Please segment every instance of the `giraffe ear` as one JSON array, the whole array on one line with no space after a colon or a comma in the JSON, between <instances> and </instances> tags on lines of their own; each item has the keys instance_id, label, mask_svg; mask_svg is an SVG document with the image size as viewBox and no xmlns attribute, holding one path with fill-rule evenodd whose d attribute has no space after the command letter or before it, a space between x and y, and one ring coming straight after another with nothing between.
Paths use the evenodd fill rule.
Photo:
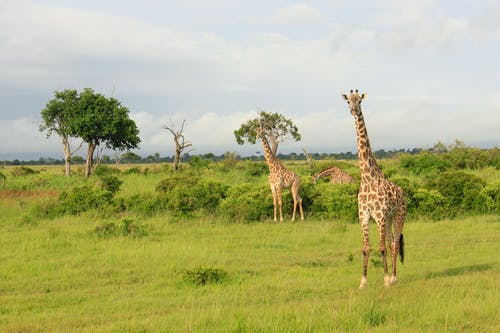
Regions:
<instances>
[{"instance_id":1,"label":"giraffe ear","mask_svg":"<svg viewBox=\"0 0 500 333\"><path fill-rule=\"evenodd\" d=\"M346 94L342 94L342 97L346 100L348 100L348 98Z\"/></svg>"},{"instance_id":2,"label":"giraffe ear","mask_svg":"<svg viewBox=\"0 0 500 333\"><path fill-rule=\"evenodd\" d=\"M365 93L364 92L361 96L361 99L364 99L365 98L367 94Z\"/></svg>"}]
</instances>

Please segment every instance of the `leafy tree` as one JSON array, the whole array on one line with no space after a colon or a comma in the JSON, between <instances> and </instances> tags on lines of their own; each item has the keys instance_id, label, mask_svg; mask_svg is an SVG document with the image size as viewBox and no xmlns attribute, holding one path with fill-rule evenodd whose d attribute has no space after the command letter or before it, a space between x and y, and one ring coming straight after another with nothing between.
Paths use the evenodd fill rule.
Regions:
<instances>
[{"instance_id":1,"label":"leafy tree","mask_svg":"<svg viewBox=\"0 0 500 333\"><path fill-rule=\"evenodd\" d=\"M122 159L128 163L139 163L142 159L142 157L132 152L127 152L122 154Z\"/></svg>"},{"instance_id":2,"label":"leafy tree","mask_svg":"<svg viewBox=\"0 0 500 333\"><path fill-rule=\"evenodd\" d=\"M75 137L74 129L72 126L72 122L78 115L78 109L79 97L76 90L68 89L62 91L55 91L55 97L47 103L45 108L41 111L41 115L43 123L39 126L39 131L47 131L47 137L50 137L54 132L60 136L63 144L64 149L65 175L69 177L70 173L71 157L75 153L81 148L83 141L80 144L76 150L72 151L70 144L70 137Z\"/></svg>"},{"instance_id":3,"label":"leafy tree","mask_svg":"<svg viewBox=\"0 0 500 333\"><path fill-rule=\"evenodd\" d=\"M260 109L259 113L259 117L248 121L241 125L240 129L233 131L238 144L243 144L246 140L252 144L256 144L256 132L257 128L262 127L264 131L264 134L270 143L273 154L276 154L279 143L280 143L292 138L296 141L301 141L301 136L297 128L290 119L285 118L284 116L278 113L269 113Z\"/></svg>"},{"instance_id":4,"label":"leafy tree","mask_svg":"<svg viewBox=\"0 0 500 333\"><path fill-rule=\"evenodd\" d=\"M88 145L85 173L85 177L89 177L93 169L93 158L96 147L101 145L114 150L125 150L137 148L140 141L138 134L139 132L134 121L128 117L129 110L114 98L107 98L99 93L95 93L92 89L86 88L80 94L78 106L78 115L73 123L73 130L77 137L81 137Z\"/></svg>"}]
</instances>

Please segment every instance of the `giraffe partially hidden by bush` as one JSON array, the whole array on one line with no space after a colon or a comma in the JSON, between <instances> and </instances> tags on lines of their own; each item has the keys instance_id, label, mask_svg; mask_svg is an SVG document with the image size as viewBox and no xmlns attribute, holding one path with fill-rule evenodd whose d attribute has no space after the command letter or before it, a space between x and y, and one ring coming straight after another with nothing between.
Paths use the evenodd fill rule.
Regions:
<instances>
[{"instance_id":1,"label":"giraffe partially hidden by bush","mask_svg":"<svg viewBox=\"0 0 500 333\"><path fill-rule=\"evenodd\" d=\"M302 199L299 194L300 182L299 176L295 173L285 168L282 164L274 155L271 150L268 142L262 128L259 127L256 132L256 137L261 139L263 146L265 158L269 168L269 182L273 197L274 215L274 221L277 221L277 209L279 206L280 222L283 222L282 205L282 188L290 188L293 198L294 205L293 206L292 223L295 219L297 206L299 206L301 219L302 221L304 218L302 204Z\"/></svg>"},{"instance_id":2,"label":"giraffe partially hidden by bush","mask_svg":"<svg viewBox=\"0 0 500 333\"><path fill-rule=\"evenodd\" d=\"M369 238L369 222L371 217L375 220L378 226L380 242L380 250L382 255L384 268L384 282L386 287L397 283L396 266L396 260L399 252L402 263L404 259L404 247L402 231L407 209L403 191L400 187L387 180L378 165L371 149L364 119L361 108L361 102L366 95L359 95L358 90L354 92L351 90L349 95L341 95L348 103L351 113L354 117L357 131L358 155L361 177L361 182L358 197L358 214L363 233L363 272L359 288L363 288L367 281L367 268L370 251ZM392 276L389 277L386 258L386 241L390 243L392 263Z\"/></svg>"},{"instance_id":3,"label":"giraffe partially hidden by bush","mask_svg":"<svg viewBox=\"0 0 500 333\"><path fill-rule=\"evenodd\" d=\"M334 166L322 170L317 173L313 175L313 183L317 183L315 182L320 178L326 177L330 177L331 184L332 183L338 183L340 184L353 183L354 181L352 177L344 171L338 167Z\"/></svg>"}]
</instances>

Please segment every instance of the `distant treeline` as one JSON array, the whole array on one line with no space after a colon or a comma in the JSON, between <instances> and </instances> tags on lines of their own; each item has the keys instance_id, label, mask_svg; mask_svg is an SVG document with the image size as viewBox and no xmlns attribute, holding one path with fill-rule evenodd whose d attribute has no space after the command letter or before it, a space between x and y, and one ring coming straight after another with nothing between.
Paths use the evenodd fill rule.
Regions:
<instances>
[{"instance_id":1,"label":"distant treeline","mask_svg":"<svg viewBox=\"0 0 500 333\"><path fill-rule=\"evenodd\" d=\"M454 161L454 164L464 164L464 166L456 165L460 168L467 167L477 168L477 165L489 165L498 167L500 156L500 148L496 147L489 149L482 149L465 146L462 141L458 141L453 145L446 146L440 143L435 144L433 148L427 149L415 148L411 149L387 150L381 149L374 152L376 159L392 158L399 156L431 155L440 156L445 160ZM157 153L143 157L132 152L126 152L121 154L113 156L104 155L98 159L100 164L119 164L164 163L173 161L173 156L162 157ZM217 155L210 153L194 155L187 153L181 156L181 162L197 162L201 160L217 162L227 160L237 160L264 161L263 155L255 155L242 157L236 152L226 152L225 154ZM0 165L64 165L64 159L44 158L43 157L36 160L18 160L20 159L0 161ZM310 158L317 160L354 160L358 158L357 153L349 152L344 152L340 153L309 153ZM288 154L278 153L277 156L280 160L291 161L307 160L306 154L293 152ZM72 165L84 164L85 160L79 156L74 156L71 160Z\"/></svg>"},{"instance_id":2,"label":"distant treeline","mask_svg":"<svg viewBox=\"0 0 500 333\"><path fill-rule=\"evenodd\" d=\"M100 164L118 164L141 163L156 163L173 162L173 156L161 157L157 154L144 157L131 152L127 152L118 157L112 157L105 154L100 160ZM264 160L263 155L256 155L241 157L235 152L226 152L225 154L217 155L210 153L195 155L187 153L181 156L181 162L188 162L193 158L214 161L221 161L230 158L236 158L240 160L250 160L255 161ZM47 157L42 157L36 160L6 160L0 161L1 165L64 165L64 159L59 159ZM316 160L352 160L357 159L357 152L342 152L340 153L310 153L309 155ZM423 150L419 148L407 149L403 149L387 151L383 149L378 150L374 152L376 158L390 158L403 153L412 155L420 153ZM306 160L306 155L303 153L296 154L293 152L288 154L278 153L277 156L280 160ZM71 160L72 164L84 164L85 160L79 156L74 156Z\"/></svg>"}]
</instances>

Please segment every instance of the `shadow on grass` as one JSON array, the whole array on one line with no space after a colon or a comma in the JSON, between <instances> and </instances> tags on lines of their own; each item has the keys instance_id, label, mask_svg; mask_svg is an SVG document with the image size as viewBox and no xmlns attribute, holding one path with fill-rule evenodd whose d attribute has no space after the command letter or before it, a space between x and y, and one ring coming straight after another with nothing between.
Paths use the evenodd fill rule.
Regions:
<instances>
[{"instance_id":1,"label":"shadow on grass","mask_svg":"<svg viewBox=\"0 0 500 333\"><path fill-rule=\"evenodd\" d=\"M451 268L441 271L435 272L431 272L425 275L425 279L429 279L443 277L456 276L465 274L470 273L481 272L486 271L492 269L492 266L489 264L476 264L478 265L473 265Z\"/></svg>"}]
</instances>

